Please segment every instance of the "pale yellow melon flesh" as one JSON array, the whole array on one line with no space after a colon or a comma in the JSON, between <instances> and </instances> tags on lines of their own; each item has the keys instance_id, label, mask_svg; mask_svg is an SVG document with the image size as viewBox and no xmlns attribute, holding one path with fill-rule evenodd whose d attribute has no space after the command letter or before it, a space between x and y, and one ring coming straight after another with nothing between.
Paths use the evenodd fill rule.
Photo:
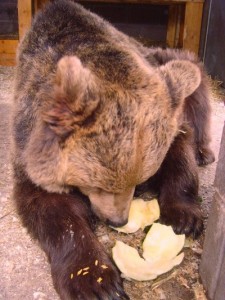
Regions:
<instances>
[{"instance_id":1,"label":"pale yellow melon flesh","mask_svg":"<svg viewBox=\"0 0 225 300\"><path fill-rule=\"evenodd\" d=\"M122 277L129 279L134 279L140 281L148 280L156 278L157 276L156 274L152 273L148 263L142 258L140 257L138 252L135 248L131 247L120 241L116 241L116 243L113 249L112 250L113 258L120 271L122 272Z\"/></svg>"},{"instance_id":2,"label":"pale yellow melon flesh","mask_svg":"<svg viewBox=\"0 0 225 300\"><path fill-rule=\"evenodd\" d=\"M113 228L116 230L120 232L128 233L132 233L136 232L139 228L143 229L147 226L153 224L153 222L159 219L160 213L158 202L156 199L154 199L150 201L145 201L142 199L136 199L132 201L131 206L129 213L128 223L124 226L123 227Z\"/></svg>"},{"instance_id":3,"label":"pale yellow melon flesh","mask_svg":"<svg viewBox=\"0 0 225 300\"><path fill-rule=\"evenodd\" d=\"M136 280L141 281L151 280L162 274L171 270L174 266L178 265L182 262L184 255L183 253L177 256L177 255L183 247L184 243L184 235L176 235L172 230L171 226L167 226L159 224L154 224L149 231L145 240L143 244L143 256L145 259L141 258L139 254L136 249L127 245L120 241L116 241L114 248L112 250L113 258L116 264L122 273L122 276L128 279L132 279Z\"/></svg>"},{"instance_id":4,"label":"pale yellow melon flesh","mask_svg":"<svg viewBox=\"0 0 225 300\"><path fill-rule=\"evenodd\" d=\"M184 245L185 239L185 235L179 235L175 234L171 226L163 225L159 223L154 223L148 233L143 243L143 256L147 261L151 262L164 261L168 261L174 258L182 249Z\"/></svg>"}]
</instances>

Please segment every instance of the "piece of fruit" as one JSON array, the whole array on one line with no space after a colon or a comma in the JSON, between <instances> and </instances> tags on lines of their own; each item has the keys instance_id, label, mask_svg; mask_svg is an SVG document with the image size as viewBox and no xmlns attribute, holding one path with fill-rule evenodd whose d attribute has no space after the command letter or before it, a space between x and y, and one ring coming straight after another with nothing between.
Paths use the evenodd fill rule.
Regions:
<instances>
[{"instance_id":1,"label":"piece of fruit","mask_svg":"<svg viewBox=\"0 0 225 300\"><path fill-rule=\"evenodd\" d=\"M153 279L157 277L157 275L152 273L151 269L148 263L142 258L140 256L138 252L135 248L131 247L120 241L116 241L116 243L113 249L112 250L113 258L116 264L122 273L122 277L129 279L134 279L140 281L149 280Z\"/></svg>"},{"instance_id":2,"label":"piece of fruit","mask_svg":"<svg viewBox=\"0 0 225 300\"><path fill-rule=\"evenodd\" d=\"M150 225L159 218L160 214L160 210L159 208L158 201L155 199L149 201L145 201L142 199L136 199L132 201L129 213L128 223L125 226L116 228L112 227L116 230L120 232L128 233L132 233L136 232L139 228L143 229L147 226Z\"/></svg>"},{"instance_id":3,"label":"piece of fruit","mask_svg":"<svg viewBox=\"0 0 225 300\"><path fill-rule=\"evenodd\" d=\"M172 227L155 223L149 231L143 244L143 256L145 259L141 258L139 254L135 248L131 247L120 241L116 241L114 248L112 250L113 258L116 264L122 273L123 278L132 279L140 281L151 280L156 278L157 276L169 271L175 266L180 264L182 262L184 255L183 253L177 255L181 250L184 244L185 235L177 235L173 232Z\"/></svg>"},{"instance_id":4,"label":"piece of fruit","mask_svg":"<svg viewBox=\"0 0 225 300\"><path fill-rule=\"evenodd\" d=\"M167 261L173 259L182 249L184 245L185 239L185 234L179 235L175 234L171 226L163 225L159 223L154 223L148 233L143 243L143 257L148 261L152 263L159 261Z\"/></svg>"}]
</instances>

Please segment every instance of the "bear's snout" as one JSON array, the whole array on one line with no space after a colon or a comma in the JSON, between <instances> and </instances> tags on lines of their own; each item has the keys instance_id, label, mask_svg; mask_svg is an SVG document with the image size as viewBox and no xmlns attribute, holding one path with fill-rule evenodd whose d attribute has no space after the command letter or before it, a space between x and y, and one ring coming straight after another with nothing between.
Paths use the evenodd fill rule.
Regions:
<instances>
[{"instance_id":1,"label":"bear's snout","mask_svg":"<svg viewBox=\"0 0 225 300\"><path fill-rule=\"evenodd\" d=\"M125 226L128 222L128 218L126 218L126 219L119 222L114 222L110 220L107 219L106 222L107 225L114 227L120 227Z\"/></svg>"},{"instance_id":2,"label":"bear's snout","mask_svg":"<svg viewBox=\"0 0 225 300\"><path fill-rule=\"evenodd\" d=\"M102 190L98 190L98 192L92 192L88 194L91 204L93 212L102 220L111 226L118 227L122 226L128 222L128 218L130 207L131 201L133 197L135 187L132 187L120 193L110 193L106 191Z\"/></svg>"}]
</instances>

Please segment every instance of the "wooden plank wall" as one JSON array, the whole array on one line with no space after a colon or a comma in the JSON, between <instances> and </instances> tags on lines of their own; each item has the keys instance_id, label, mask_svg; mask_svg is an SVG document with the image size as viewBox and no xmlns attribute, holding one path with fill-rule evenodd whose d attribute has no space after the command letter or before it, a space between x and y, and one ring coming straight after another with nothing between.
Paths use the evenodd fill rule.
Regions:
<instances>
[{"instance_id":1,"label":"wooden plank wall","mask_svg":"<svg viewBox=\"0 0 225 300\"><path fill-rule=\"evenodd\" d=\"M18 43L18 40L0 40L0 65L15 65L16 59L16 51Z\"/></svg>"},{"instance_id":2,"label":"wooden plank wall","mask_svg":"<svg viewBox=\"0 0 225 300\"><path fill-rule=\"evenodd\" d=\"M18 0L18 14L19 32L19 39L21 39L27 30L30 28L32 16L32 1L30 0Z\"/></svg>"},{"instance_id":3,"label":"wooden plank wall","mask_svg":"<svg viewBox=\"0 0 225 300\"><path fill-rule=\"evenodd\" d=\"M182 47L198 54L201 27L201 23L203 8L203 4L204 0L109 0L111 1L105 0L81 0L78 2L87 2L92 3L96 2L109 3L135 3L141 4L139 3L158 4L169 5L169 18L167 30L167 45L170 47ZM31 25L32 12L37 10L50 0L18 0L18 20L19 26L18 31L20 40ZM18 42L18 40L7 40L2 39L0 42L0 64L11 65L15 63L15 53Z\"/></svg>"}]
</instances>

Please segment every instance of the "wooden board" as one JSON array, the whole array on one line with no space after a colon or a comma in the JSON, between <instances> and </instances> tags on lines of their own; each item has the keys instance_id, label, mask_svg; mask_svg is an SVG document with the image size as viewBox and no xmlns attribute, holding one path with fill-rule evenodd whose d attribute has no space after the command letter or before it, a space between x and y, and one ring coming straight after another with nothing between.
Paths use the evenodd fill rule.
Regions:
<instances>
[{"instance_id":1,"label":"wooden board","mask_svg":"<svg viewBox=\"0 0 225 300\"><path fill-rule=\"evenodd\" d=\"M3 66L15 66L16 62L16 55L14 54L6 53L2 54L4 53L0 53L0 65Z\"/></svg>"},{"instance_id":2,"label":"wooden board","mask_svg":"<svg viewBox=\"0 0 225 300\"><path fill-rule=\"evenodd\" d=\"M183 48L194 52L198 54L200 38L201 30L201 25L203 9L203 3L187 3L185 7L184 25L183 36Z\"/></svg>"},{"instance_id":3,"label":"wooden board","mask_svg":"<svg viewBox=\"0 0 225 300\"><path fill-rule=\"evenodd\" d=\"M179 15L179 6L177 5L170 5L169 10L169 14L167 30L167 35L166 42L168 47L174 48L177 46L176 43L176 39L178 27Z\"/></svg>"},{"instance_id":4,"label":"wooden board","mask_svg":"<svg viewBox=\"0 0 225 300\"><path fill-rule=\"evenodd\" d=\"M21 39L25 33L30 27L31 26L32 14L32 5L31 0L18 0L18 13L19 31L19 39Z\"/></svg>"},{"instance_id":5,"label":"wooden board","mask_svg":"<svg viewBox=\"0 0 225 300\"><path fill-rule=\"evenodd\" d=\"M4 65L6 66L11 65L15 65L16 57L16 50L18 45L18 41L16 40L0 40L0 65Z\"/></svg>"},{"instance_id":6,"label":"wooden board","mask_svg":"<svg viewBox=\"0 0 225 300\"><path fill-rule=\"evenodd\" d=\"M18 44L18 40L0 40L0 53L12 53L10 54L16 53L16 51Z\"/></svg>"},{"instance_id":7,"label":"wooden board","mask_svg":"<svg viewBox=\"0 0 225 300\"><path fill-rule=\"evenodd\" d=\"M204 287L207 291L208 299L219 300L224 300L225 294L225 233L225 176L224 178L225 170L225 126L224 126L220 148L219 159L217 165L214 186L215 191L214 195L207 225L204 244L202 258L200 266L200 273Z\"/></svg>"}]
</instances>

